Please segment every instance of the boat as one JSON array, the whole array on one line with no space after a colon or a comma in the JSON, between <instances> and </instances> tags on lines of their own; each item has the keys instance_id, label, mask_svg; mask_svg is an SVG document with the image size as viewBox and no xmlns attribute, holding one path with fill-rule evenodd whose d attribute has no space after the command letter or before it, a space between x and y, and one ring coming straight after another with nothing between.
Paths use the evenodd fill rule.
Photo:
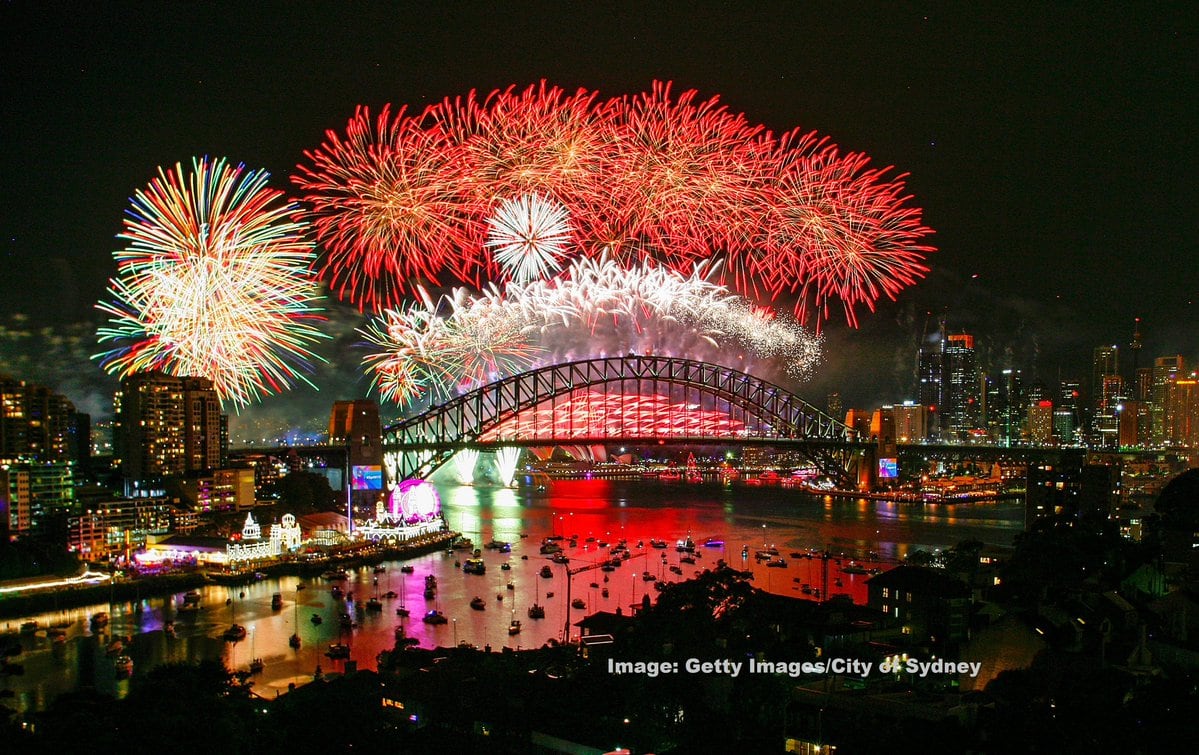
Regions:
<instances>
[{"instance_id":1,"label":"boat","mask_svg":"<svg viewBox=\"0 0 1199 755\"><path fill-rule=\"evenodd\" d=\"M513 619L510 623L508 630L508 633L510 636L518 634L521 632L521 621Z\"/></svg>"},{"instance_id":2,"label":"boat","mask_svg":"<svg viewBox=\"0 0 1199 755\"><path fill-rule=\"evenodd\" d=\"M669 565L669 571L677 575L682 575L681 567L677 565Z\"/></svg>"},{"instance_id":3,"label":"boat","mask_svg":"<svg viewBox=\"0 0 1199 755\"><path fill-rule=\"evenodd\" d=\"M117 679L127 679L131 677L133 669L133 661L131 657L127 655L119 655L114 660L114 665Z\"/></svg>"},{"instance_id":4,"label":"boat","mask_svg":"<svg viewBox=\"0 0 1199 755\"><path fill-rule=\"evenodd\" d=\"M509 581L506 585L506 589L511 591L515 591L515 586L513 582Z\"/></svg>"},{"instance_id":5,"label":"boat","mask_svg":"<svg viewBox=\"0 0 1199 755\"><path fill-rule=\"evenodd\" d=\"M723 548L725 544L725 541L721 539L713 537L709 537L701 544L706 548Z\"/></svg>"},{"instance_id":6,"label":"boat","mask_svg":"<svg viewBox=\"0 0 1199 755\"><path fill-rule=\"evenodd\" d=\"M369 612L382 612L382 603L377 597L373 597L366 602L366 610Z\"/></svg>"},{"instance_id":7,"label":"boat","mask_svg":"<svg viewBox=\"0 0 1199 755\"><path fill-rule=\"evenodd\" d=\"M402 617L408 617L410 614L409 610L405 607L402 606L396 609L396 615Z\"/></svg>"},{"instance_id":8,"label":"boat","mask_svg":"<svg viewBox=\"0 0 1199 755\"><path fill-rule=\"evenodd\" d=\"M398 597L398 593L390 590L383 594L384 598L389 600L394 599Z\"/></svg>"},{"instance_id":9,"label":"boat","mask_svg":"<svg viewBox=\"0 0 1199 755\"><path fill-rule=\"evenodd\" d=\"M553 574L551 569L548 565L544 565L541 569L539 573L542 578L552 578Z\"/></svg>"},{"instance_id":10,"label":"boat","mask_svg":"<svg viewBox=\"0 0 1199 755\"><path fill-rule=\"evenodd\" d=\"M485 610L485 603L482 598L478 597L474 597L470 602L470 606L472 609L480 611Z\"/></svg>"},{"instance_id":11,"label":"boat","mask_svg":"<svg viewBox=\"0 0 1199 755\"><path fill-rule=\"evenodd\" d=\"M256 675L262 673L265 666L263 659L259 658L253 658L249 665L249 670L252 675Z\"/></svg>"},{"instance_id":12,"label":"boat","mask_svg":"<svg viewBox=\"0 0 1199 755\"><path fill-rule=\"evenodd\" d=\"M403 565L400 569L401 572L405 574L410 574L414 573L414 567L411 565Z\"/></svg>"},{"instance_id":13,"label":"boat","mask_svg":"<svg viewBox=\"0 0 1199 755\"><path fill-rule=\"evenodd\" d=\"M334 581L338 581L347 580L349 576L348 573L343 570L331 570L323 573L322 577L327 580Z\"/></svg>"},{"instance_id":14,"label":"boat","mask_svg":"<svg viewBox=\"0 0 1199 755\"><path fill-rule=\"evenodd\" d=\"M430 600L434 599L435 595L435 590L430 588L426 588L424 592L424 597L426 600Z\"/></svg>"},{"instance_id":15,"label":"boat","mask_svg":"<svg viewBox=\"0 0 1199 755\"><path fill-rule=\"evenodd\" d=\"M297 649L301 647L302 642L300 636L297 634L292 634L289 639L289 643L290 647Z\"/></svg>"},{"instance_id":16,"label":"boat","mask_svg":"<svg viewBox=\"0 0 1199 755\"><path fill-rule=\"evenodd\" d=\"M650 547L657 549L665 549L668 547L666 542L663 540L650 539Z\"/></svg>"},{"instance_id":17,"label":"boat","mask_svg":"<svg viewBox=\"0 0 1199 755\"><path fill-rule=\"evenodd\" d=\"M749 557L749 546L745 545L742 549L742 559L745 560Z\"/></svg>"},{"instance_id":18,"label":"boat","mask_svg":"<svg viewBox=\"0 0 1199 755\"><path fill-rule=\"evenodd\" d=\"M480 575L485 574L486 569L484 561L480 558L473 558L466 561L462 568L463 573L468 574L476 574Z\"/></svg>"},{"instance_id":19,"label":"boat","mask_svg":"<svg viewBox=\"0 0 1199 755\"><path fill-rule=\"evenodd\" d=\"M505 546L510 545L503 541L494 540L494 539L486 544L485 544L484 548L489 549L500 550Z\"/></svg>"},{"instance_id":20,"label":"boat","mask_svg":"<svg viewBox=\"0 0 1199 755\"><path fill-rule=\"evenodd\" d=\"M373 568L373 574L380 574L385 572L386 568L382 565L378 565Z\"/></svg>"},{"instance_id":21,"label":"boat","mask_svg":"<svg viewBox=\"0 0 1199 755\"><path fill-rule=\"evenodd\" d=\"M545 616L545 612L544 607L537 603L533 603L528 609L527 611L529 619L543 619Z\"/></svg>"},{"instance_id":22,"label":"boat","mask_svg":"<svg viewBox=\"0 0 1199 755\"><path fill-rule=\"evenodd\" d=\"M694 556L690 555L684 555L680 557L680 563L695 564L696 560Z\"/></svg>"},{"instance_id":23,"label":"boat","mask_svg":"<svg viewBox=\"0 0 1199 755\"><path fill-rule=\"evenodd\" d=\"M297 583L296 587L296 591L300 591L306 589L306 585L303 583Z\"/></svg>"},{"instance_id":24,"label":"boat","mask_svg":"<svg viewBox=\"0 0 1199 755\"><path fill-rule=\"evenodd\" d=\"M436 577L434 575L430 574L425 577L425 584L426 588L436 589L437 583Z\"/></svg>"},{"instance_id":25,"label":"boat","mask_svg":"<svg viewBox=\"0 0 1199 755\"><path fill-rule=\"evenodd\" d=\"M331 590L331 594L333 598L339 600L343 598L344 596L343 590L338 586L334 586Z\"/></svg>"},{"instance_id":26,"label":"boat","mask_svg":"<svg viewBox=\"0 0 1199 755\"><path fill-rule=\"evenodd\" d=\"M201 601L201 596L198 591L192 590L184 593L182 602L179 607L179 611L193 611L198 609Z\"/></svg>"},{"instance_id":27,"label":"boat","mask_svg":"<svg viewBox=\"0 0 1199 755\"><path fill-rule=\"evenodd\" d=\"M456 541L452 546L452 549L457 550L462 550L473 551L474 549L473 543L471 539L467 538Z\"/></svg>"},{"instance_id":28,"label":"boat","mask_svg":"<svg viewBox=\"0 0 1199 755\"><path fill-rule=\"evenodd\" d=\"M500 569L503 570L508 571L506 570L511 570L511 566L509 562L505 562L501 564Z\"/></svg>"},{"instance_id":29,"label":"boat","mask_svg":"<svg viewBox=\"0 0 1199 755\"><path fill-rule=\"evenodd\" d=\"M643 571L642 576L642 580L648 582L657 580L649 571Z\"/></svg>"},{"instance_id":30,"label":"boat","mask_svg":"<svg viewBox=\"0 0 1199 755\"><path fill-rule=\"evenodd\" d=\"M497 601L503 602L503 594L501 593L497 593L496 597Z\"/></svg>"},{"instance_id":31,"label":"boat","mask_svg":"<svg viewBox=\"0 0 1199 755\"><path fill-rule=\"evenodd\" d=\"M272 610L281 610L283 606L283 599L281 593L274 593L272 596L272 602L271 604Z\"/></svg>"},{"instance_id":32,"label":"boat","mask_svg":"<svg viewBox=\"0 0 1199 755\"><path fill-rule=\"evenodd\" d=\"M843 567L840 571L847 574L860 575L870 574L869 570L857 564L851 562L849 565Z\"/></svg>"},{"instance_id":33,"label":"boat","mask_svg":"<svg viewBox=\"0 0 1199 755\"><path fill-rule=\"evenodd\" d=\"M325 655L331 659L348 659L350 656L350 649L348 645L339 643L337 644L331 644L325 654Z\"/></svg>"},{"instance_id":34,"label":"boat","mask_svg":"<svg viewBox=\"0 0 1199 755\"><path fill-rule=\"evenodd\" d=\"M422 618L423 623L438 625L447 623L448 619L438 610L434 609L426 613Z\"/></svg>"},{"instance_id":35,"label":"boat","mask_svg":"<svg viewBox=\"0 0 1199 755\"><path fill-rule=\"evenodd\" d=\"M341 627L349 629L354 627L354 623L352 617L347 613L342 613L339 618L339 623Z\"/></svg>"},{"instance_id":36,"label":"boat","mask_svg":"<svg viewBox=\"0 0 1199 755\"><path fill-rule=\"evenodd\" d=\"M610 593L609 592L609 588L605 587L601 589L601 594L603 598L608 598Z\"/></svg>"},{"instance_id":37,"label":"boat","mask_svg":"<svg viewBox=\"0 0 1199 755\"><path fill-rule=\"evenodd\" d=\"M310 621L315 626L320 625L323 621L322 617L317 614L312 614Z\"/></svg>"},{"instance_id":38,"label":"boat","mask_svg":"<svg viewBox=\"0 0 1199 755\"><path fill-rule=\"evenodd\" d=\"M571 603L572 607L576 609L585 609L586 605L582 598L574 598Z\"/></svg>"},{"instance_id":39,"label":"boat","mask_svg":"<svg viewBox=\"0 0 1199 755\"><path fill-rule=\"evenodd\" d=\"M105 627L110 623L109 613L101 611L91 616L90 621L93 630ZM36 622L34 627L36 629Z\"/></svg>"},{"instance_id":40,"label":"boat","mask_svg":"<svg viewBox=\"0 0 1199 755\"><path fill-rule=\"evenodd\" d=\"M238 624L232 624L223 634L224 641L235 642L240 641L246 637L247 631L244 627Z\"/></svg>"},{"instance_id":41,"label":"boat","mask_svg":"<svg viewBox=\"0 0 1199 755\"><path fill-rule=\"evenodd\" d=\"M555 594L553 591L548 591L546 595L548 600L548 598L553 598Z\"/></svg>"},{"instance_id":42,"label":"boat","mask_svg":"<svg viewBox=\"0 0 1199 755\"><path fill-rule=\"evenodd\" d=\"M555 563L564 564L568 564L570 560L565 554L560 552L553 555L550 559Z\"/></svg>"},{"instance_id":43,"label":"boat","mask_svg":"<svg viewBox=\"0 0 1199 755\"><path fill-rule=\"evenodd\" d=\"M787 561L781 557L772 558L766 562L767 567L783 568L787 567Z\"/></svg>"},{"instance_id":44,"label":"boat","mask_svg":"<svg viewBox=\"0 0 1199 755\"><path fill-rule=\"evenodd\" d=\"M546 541L540 547L539 552L542 554L552 554L561 551L561 547L555 542Z\"/></svg>"}]
</instances>

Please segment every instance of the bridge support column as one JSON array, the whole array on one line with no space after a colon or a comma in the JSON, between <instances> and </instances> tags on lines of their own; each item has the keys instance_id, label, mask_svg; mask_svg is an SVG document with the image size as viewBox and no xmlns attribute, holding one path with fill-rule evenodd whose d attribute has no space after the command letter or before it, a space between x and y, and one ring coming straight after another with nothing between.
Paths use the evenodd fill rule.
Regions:
<instances>
[{"instance_id":1,"label":"bridge support column","mask_svg":"<svg viewBox=\"0 0 1199 755\"><path fill-rule=\"evenodd\" d=\"M856 456L857 462L856 479L859 490L872 491L876 489L878 481L878 450L876 446L872 445L861 450Z\"/></svg>"}]
</instances>

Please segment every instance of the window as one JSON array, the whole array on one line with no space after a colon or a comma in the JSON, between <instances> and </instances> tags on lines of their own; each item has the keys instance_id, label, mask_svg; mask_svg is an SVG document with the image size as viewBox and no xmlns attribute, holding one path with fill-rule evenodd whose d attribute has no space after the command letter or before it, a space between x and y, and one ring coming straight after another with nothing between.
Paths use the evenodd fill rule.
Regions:
<instances>
[{"instance_id":1,"label":"window","mask_svg":"<svg viewBox=\"0 0 1199 755\"><path fill-rule=\"evenodd\" d=\"M889 597L889 588L883 586L882 591L882 596L884 599Z\"/></svg>"}]
</instances>

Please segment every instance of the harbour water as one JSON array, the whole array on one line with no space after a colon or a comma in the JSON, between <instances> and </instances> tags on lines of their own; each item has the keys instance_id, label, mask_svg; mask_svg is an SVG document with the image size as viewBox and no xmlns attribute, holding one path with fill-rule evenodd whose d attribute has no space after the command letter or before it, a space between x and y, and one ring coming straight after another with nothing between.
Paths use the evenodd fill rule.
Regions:
<instances>
[{"instance_id":1,"label":"harbour water","mask_svg":"<svg viewBox=\"0 0 1199 755\"><path fill-rule=\"evenodd\" d=\"M132 658L135 677L164 662L221 659L230 669L247 669L254 658L263 659L263 672L255 677L255 693L268 697L311 680L319 664L323 674L342 671L346 662L325 656L330 644L345 643L359 668L375 668L377 654L394 647L397 624L423 647L456 645L525 648L564 638L564 628L597 610L626 612L656 590L643 574L667 581L681 581L722 558L732 566L752 570L757 587L802 598L804 584L820 588L822 560L791 555L832 551L842 562L829 561L829 591L865 603L867 575L841 572L852 560L865 569L892 567L916 547L932 551L970 539L1008 547L1022 527L1023 507L1014 501L948 506L824 498L789 489L653 481L555 480L547 489L440 486L448 524L481 548L492 539L511 543L511 553L484 548L485 574L466 574L455 563L464 563L470 552L436 553L349 572L347 581L282 577L234 587L211 585L201 588L199 608L182 612L180 595L10 619L3 623L3 633L18 637L23 653L8 660L23 665L25 674L6 676L0 683L16 695L7 704L22 710L43 709L58 695L84 686L122 697L130 682L119 678L113 657L120 652ZM560 534L571 572L580 569L567 587L566 565L553 563L538 549L544 538ZM598 568L611 546L624 539L632 556L618 569L606 572ZM676 541L690 537L696 544L696 564L680 563ZM788 566L768 567L752 554L774 547ZM240 642L226 642L222 635L235 622L249 631ZM450 620L441 626L423 623L420 617L436 608ZM101 611L110 613L109 626L93 631L88 618ZM426 575L434 575L438 590L431 601L424 596ZM545 607L545 619L530 619L526 609L535 601ZM44 631L51 626L66 627L66 639L56 641ZM367 611L367 601L378 595L383 610ZM508 634L511 619L522 621L520 634ZM288 641L293 633L299 633L302 647L293 650ZM336 584L352 599L337 599L330 590ZM585 602L584 609L570 608L568 594ZM22 623L37 621L38 631L19 631ZM666 540L668 548L651 548L651 539ZM474 597L483 599L483 611L469 607ZM113 640L128 637L132 640L116 651ZM722 547L703 547L707 539L724 542ZM409 610L409 619L396 616L401 604ZM282 596L282 608L271 607L276 592ZM342 627L343 612L356 626ZM571 535L578 535L578 547L568 546ZM548 563L552 577L538 575ZM163 629L173 621L174 637Z\"/></svg>"}]
</instances>

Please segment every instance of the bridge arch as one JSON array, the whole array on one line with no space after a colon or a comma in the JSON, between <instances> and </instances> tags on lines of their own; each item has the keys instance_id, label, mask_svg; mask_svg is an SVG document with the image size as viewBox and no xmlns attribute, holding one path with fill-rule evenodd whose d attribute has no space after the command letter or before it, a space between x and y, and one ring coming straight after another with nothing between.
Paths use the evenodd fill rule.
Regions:
<instances>
[{"instance_id":1,"label":"bridge arch","mask_svg":"<svg viewBox=\"0 0 1199 755\"><path fill-rule=\"evenodd\" d=\"M508 377L471 391L383 430L383 441L388 470L393 480L426 475L460 449L638 441L779 443L802 449L825 472L847 480L849 459L844 452L858 449L851 429L789 391L733 368L678 357L634 356L597 358L547 366ZM518 418L543 406L584 393L605 395L615 386L619 395L658 396L680 390L689 409L709 404L716 413L708 423L683 422L650 428L622 428L615 434L594 434L593 428L567 433L553 423L517 422Z\"/></svg>"}]
</instances>

